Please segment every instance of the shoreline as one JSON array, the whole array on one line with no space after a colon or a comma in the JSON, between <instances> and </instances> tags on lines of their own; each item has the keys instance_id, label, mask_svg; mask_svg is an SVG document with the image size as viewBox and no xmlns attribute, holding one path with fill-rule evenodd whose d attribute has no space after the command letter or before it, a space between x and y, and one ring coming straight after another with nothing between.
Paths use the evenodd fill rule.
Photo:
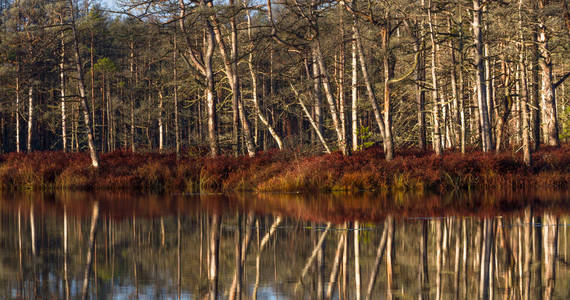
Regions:
<instances>
[{"instance_id":1,"label":"shoreline","mask_svg":"<svg viewBox=\"0 0 570 300\"><path fill-rule=\"evenodd\" d=\"M523 164L522 154L506 152L497 154L475 151L465 154L449 151L439 158L431 152L423 152L413 149L398 151L394 160L386 162L381 147L374 147L346 156L336 153L313 156L303 156L293 151L277 151L259 152L255 158L244 157L220 156L215 158L184 155L177 160L175 154L137 153L117 151L101 155L101 167L93 170L87 153L35 152L29 154L15 153L0 155L0 189L5 190L50 190L57 189L80 190L123 190L180 193L231 192L239 191L258 192L292 192L371 191L377 193L407 192L444 194L450 192L477 189L503 189L518 190L526 187L565 190L570 182L570 145L564 144L559 148L544 148L533 154L533 164L529 168Z\"/></svg>"}]
</instances>

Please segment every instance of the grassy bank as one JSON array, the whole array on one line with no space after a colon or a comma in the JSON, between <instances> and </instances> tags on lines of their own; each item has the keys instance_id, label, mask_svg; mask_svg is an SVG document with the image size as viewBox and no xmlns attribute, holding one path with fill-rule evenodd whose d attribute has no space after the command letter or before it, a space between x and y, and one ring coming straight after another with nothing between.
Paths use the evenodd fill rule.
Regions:
<instances>
[{"instance_id":1,"label":"grassy bank","mask_svg":"<svg viewBox=\"0 0 570 300\"><path fill-rule=\"evenodd\" d=\"M533 154L533 164L530 168L524 165L521 155L512 153L486 154L475 151L464 155L453 152L444 153L443 157L437 157L431 153L414 150L399 151L394 161L386 162L381 148L374 147L345 157L338 153L308 157L292 152L273 151L261 153L254 158L222 156L214 158L184 155L177 161L175 154L133 153L119 151L102 155L100 169L92 169L87 153L37 152L29 154L12 153L0 156L0 185L3 190L41 189L56 189L103 190L130 189L154 191L180 192L281 191L286 192L309 191L363 190L374 191L427 191L439 193L477 188L519 189L525 187L556 189L566 189L570 181L570 144L559 148L545 148Z\"/></svg>"}]
</instances>

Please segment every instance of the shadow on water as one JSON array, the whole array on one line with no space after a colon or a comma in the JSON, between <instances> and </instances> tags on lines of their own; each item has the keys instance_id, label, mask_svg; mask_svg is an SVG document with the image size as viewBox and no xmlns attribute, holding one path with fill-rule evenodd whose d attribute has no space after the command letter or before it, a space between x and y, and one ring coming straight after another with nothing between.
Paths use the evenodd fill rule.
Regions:
<instances>
[{"instance_id":1,"label":"shadow on water","mask_svg":"<svg viewBox=\"0 0 570 300\"><path fill-rule=\"evenodd\" d=\"M568 255L569 193L540 191L520 193L473 192L469 194L440 196L435 195L311 194L148 195L119 192L86 193L82 192L26 193L0 196L0 298L96 298L263 299L270 298L293 299L382 299L405 298L434 299L565 299L570 293L570 267Z\"/></svg>"}]
</instances>

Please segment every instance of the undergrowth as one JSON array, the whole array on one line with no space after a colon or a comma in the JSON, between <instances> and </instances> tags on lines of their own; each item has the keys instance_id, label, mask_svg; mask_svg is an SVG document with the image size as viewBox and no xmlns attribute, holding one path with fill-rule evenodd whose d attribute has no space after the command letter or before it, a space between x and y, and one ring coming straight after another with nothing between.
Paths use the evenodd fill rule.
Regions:
<instances>
[{"instance_id":1,"label":"undergrowth","mask_svg":"<svg viewBox=\"0 0 570 300\"><path fill-rule=\"evenodd\" d=\"M260 152L255 158L227 156L212 157L183 154L178 160L174 154L136 153L117 151L101 155L101 166L98 170L90 167L90 159L87 153L37 152L26 154L11 153L0 156L0 187L5 190L21 190L26 189L39 190L52 189L141 190L163 192L185 192L189 193L243 191L267 192L272 191L292 192L305 191L337 191L422 192L427 191L440 193L481 188L519 189L527 187L565 189L570 181L570 145L566 144L559 148L544 148L533 154L533 163L530 168L525 165L520 154L507 153L493 154L474 151L464 155L456 152L447 152L441 157L414 149L398 151L394 160L386 162L381 148L375 146L346 157L338 153L315 156L302 156L294 152L274 151Z\"/></svg>"}]
</instances>

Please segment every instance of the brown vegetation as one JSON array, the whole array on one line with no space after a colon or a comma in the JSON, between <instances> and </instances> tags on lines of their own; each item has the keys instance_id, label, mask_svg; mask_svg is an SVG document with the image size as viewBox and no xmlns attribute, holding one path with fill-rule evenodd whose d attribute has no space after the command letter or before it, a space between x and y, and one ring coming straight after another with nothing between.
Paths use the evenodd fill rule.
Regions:
<instances>
[{"instance_id":1,"label":"brown vegetation","mask_svg":"<svg viewBox=\"0 0 570 300\"><path fill-rule=\"evenodd\" d=\"M405 192L409 191L442 193L451 191L478 188L497 188L514 190L531 187L536 188L564 189L570 181L570 144L559 148L545 148L533 154L533 166L526 167L519 153L488 154L476 151L464 155L453 152L445 153L441 158L430 153L413 150L401 151L393 161L385 161L382 149L375 147L347 156L338 153L316 156L302 156L294 152L272 151L260 153L253 158L225 156L214 158L203 156L186 155L177 160L175 154L139 153L116 151L102 156L100 169L93 169L87 153L37 152L29 154L12 153L0 156L0 186L5 190L31 189L36 190L63 188L68 189L81 189L112 190L119 189L167 192L216 192L249 191L267 192L272 191L290 192L307 191L350 191Z\"/></svg>"}]
</instances>

